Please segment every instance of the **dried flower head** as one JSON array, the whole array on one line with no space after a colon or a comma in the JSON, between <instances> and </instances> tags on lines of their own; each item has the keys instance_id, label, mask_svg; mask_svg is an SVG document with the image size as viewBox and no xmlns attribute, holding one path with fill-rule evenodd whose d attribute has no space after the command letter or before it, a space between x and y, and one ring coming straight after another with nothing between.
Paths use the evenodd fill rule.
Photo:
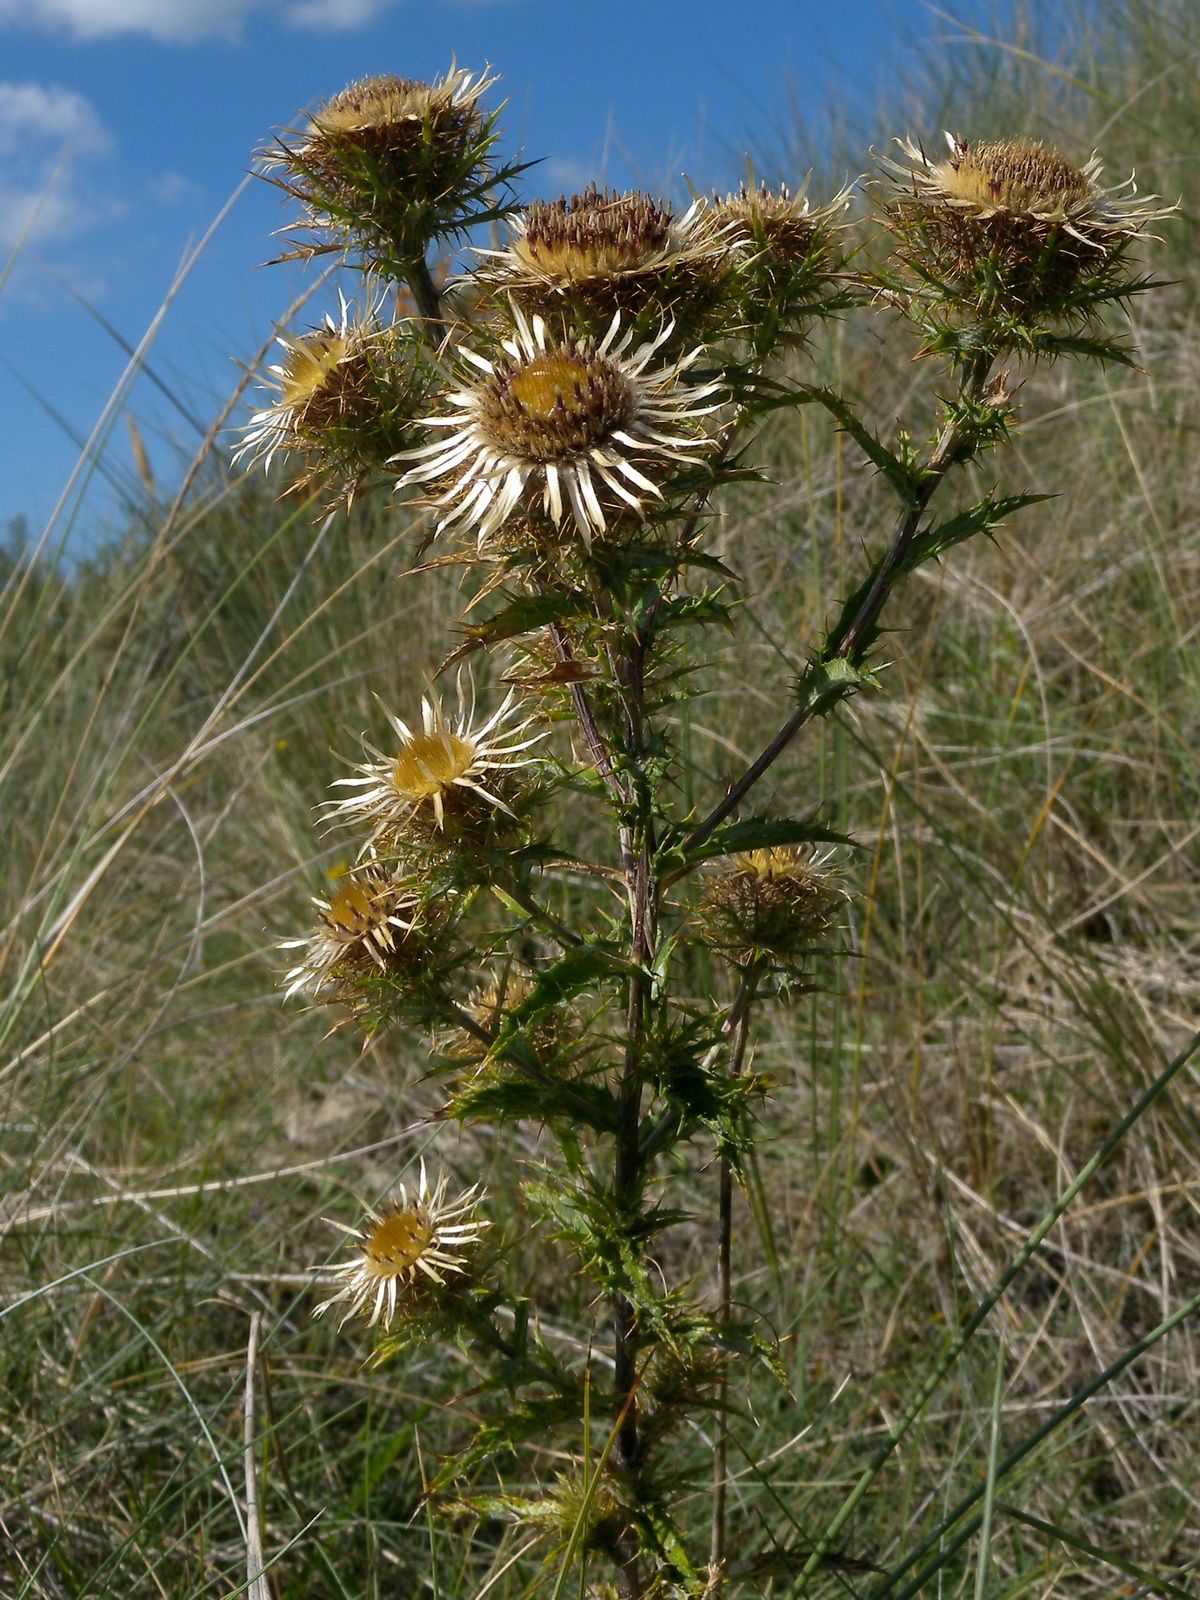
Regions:
<instances>
[{"instance_id":1,"label":"dried flower head","mask_svg":"<svg viewBox=\"0 0 1200 1600\"><path fill-rule=\"evenodd\" d=\"M763 848L734 856L728 866L708 877L701 893L700 912L703 925L715 942L733 951L738 959L751 959L762 954L788 959L803 954L828 932L834 920L839 889L825 857L817 857L808 846Z\"/></svg>"},{"instance_id":2,"label":"dried flower head","mask_svg":"<svg viewBox=\"0 0 1200 1600\"><path fill-rule=\"evenodd\" d=\"M846 209L850 191L844 191L825 207L813 208L804 189L794 195L785 184L774 190L764 183L750 187L744 185L736 192L710 202L710 211L727 236L759 251L770 250L776 257L792 262L803 261L810 256L835 215Z\"/></svg>"},{"instance_id":3,"label":"dried flower head","mask_svg":"<svg viewBox=\"0 0 1200 1600\"><path fill-rule=\"evenodd\" d=\"M422 1160L419 1182L410 1199L403 1184L399 1184L399 1195L377 1211L369 1211L358 1230L335 1222L331 1223L355 1241L353 1258L328 1270L341 1281L336 1293L317 1307L313 1315L319 1316L335 1304L346 1307L339 1326L357 1314L369 1314L368 1327L380 1321L388 1328L396 1314L399 1291L415 1292L422 1278L439 1287L445 1287L444 1273L461 1273L465 1263L461 1252L477 1242L488 1221L472 1216L481 1196L475 1185L448 1204L446 1198L447 1179L444 1173L431 1191Z\"/></svg>"},{"instance_id":4,"label":"dried flower head","mask_svg":"<svg viewBox=\"0 0 1200 1600\"><path fill-rule=\"evenodd\" d=\"M507 970L502 973L492 975L473 992L465 1007L469 1015L484 1027L496 1029L506 1013L521 1005L534 992L534 983L526 974Z\"/></svg>"},{"instance_id":5,"label":"dried flower head","mask_svg":"<svg viewBox=\"0 0 1200 1600\"><path fill-rule=\"evenodd\" d=\"M520 719L520 708L514 712L515 691L511 691L492 715L476 726L473 682L465 692L463 676L459 676L457 717L445 714L439 697L431 692L421 700L421 730L414 732L397 715L386 713L399 741L396 752L388 756L363 741L371 760L356 765L354 776L336 780L337 785L357 791L344 799L329 802L328 808L336 820L372 829L366 850L381 836L401 830L424 807L431 809L438 829L444 826L447 806L464 795L477 796L489 806L512 814L504 799L494 792L496 778L532 764L535 758L523 754L545 736L545 731L527 736L534 717Z\"/></svg>"},{"instance_id":6,"label":"dried flower head","mask_svg":"<svg viewBox=\"0 0 1200 1600\"><path fill-rule=\"evenodd\" d=\"M600 1550L617 1561L627 1502L621 1495L619 1479L612 1473L599 1474L575 1468L555 1475L553 1483L545 1483L537 1497L506 1492L474 1495L460 1508L477 1517L481 1515L537 1530L556 1550L571 1549ZM616 1584L588 1582L587 1600L617 1600Z\"/></svg>"},{"instance_id":7,"label":"dried flower head","mask_svg":"<svg viewBox=\"0 0 1200 1600\"><path fill-rule=\"evenodd\" d=\"M402 456L417 462L400 480L400 486L450 481L433 505L447 508L437 527L474 530L481 547L515 511L537 506L557 529L570 520L587 544L623 514L644 519L648 499L663 499L663 484L683 465L698 465L715 442L701 435L698 424L720 406L717 384L686 385L682 375L702 354L700 349L657 370L651 361L672 331L669 326L631 351L632 329L618 340L620 317L615 315L602 341L551 341L541 316L528 321L514 306L515 333L503 346L505 354L492 360L464 347L461 352L484 375L445 397L457 414L424 419L427 427L449 429L448 437Z\"/></svg>"},{"instance_id":8,"label":"dried flower head","mask_svg":"<svg viewBox=\"0 0 1200 1600\"><path fill-rule=\"evenodd\" d=\"M486 153L494 141L493 120L480 110L479 99L497 81L493 75L470 73L453 65L445 77L429 83L384 74L355 82L318 108L295 139L279 141L262 156L267 170L285 174L277 181L307 206L308 226L331 231L337 236L333 246L300 246L300 255L356 243L373 265L422 259L433 236L457 232L479 216L475 209L495 178L486 169Z\"/></svg>"},{"instance_id":9,"label":"dried flower head","mask_svg":"<svg viewBox=\"0 0 1200 1600\"><path fill-rule=\"evenodd\" d=\"M430 83L383 74L359 80L329 99L310 116L309 144L333 146L341 141L369 152L378 163L412 162L417 149L431 138L461 142L479 129L483 120L477 101L498 80L485 74L475 75L453 66L445 78Z\"/></svg>"},{"instance_id":10,"label":"dried flower head","mask_svg":"<svg viewBox=\"0 0 1200 1600\"><path fill-rule=\"evenodd\" d=\"M949 155L936 161L911 141L898 141L904 160L882 162L893 178L893 191L885 206L894 224L939 276L955 280L968 279L983 266L999 272L1010 297L1052 301L1070 291L1081 277L1104 271L1149 224L1166 214L1153 196L1138 197L1133 177L1110 189L1101 184L1102 163L1096 154L1080 167L1040 140L1011 139L972 143L946 133Z\"/></svg>"},{"instance_id":11,"label":"dried flower head","mask_svg":"<svg viewBox=\"0 0 1200 1600\"><path fill-rule=\"evenodd\" d=\"M360 870L346 875L328 899L314 898L320 924L316 932L306 938L282 942L281 949L304 951L303 957L285 976L285 999L301 993L314 998L326 998L367 970L387 971L396 959L399 940L414 927L416 895L380 864L373 862Z\"/></svg>"},{"instance_id":12,"label":"dried flower head","mask_svg":"<svg viewBox=\"0 0 1200 1600\"><path fill-rule=\"evenodd\" d=\"M513 223L513 236L507 250L482 252L486 261L477 278L515 301L527 313L548 316L565 309L584 314L584 324L603 330L617 311L632 319L649 314L658 322L671 318L678 334L694 335L719 304L732 267L731 242L707 206L697 202L678 218L668 205L642 192L612 193L592 185L581 194L533 203Z\"/></svg>"},{"instance_id":13,"label":"dried flower head","mask_svg":"<svg viewBox=\"0 0 1200 1600\"><path fill-rule=\"evenodd\" d=\"M762 358L794 342L814 316L826 314L848 303L847 290L835 281L835 218L847 208L851 191L847 187L825 206L814 209L803 189L795 196L782 184L777 190L759 183L710 202L712 216L725 235L743 249L739 272L739 320L733 331L748 340L755 355Z\"/></svg>"},{"instance_id":14,"label":"dried flower head","mask_svg":"<svg viewBox=\"0 0 1200 1600\"><path fill-rule=\"evenodd\" d=\"M258 463L268 470L277 455L300 455L305 471L294 487L303 488L316 481L336 481L352 492L365 476L379 468L412 438L413 414L425 408L429 391L427 371L404 324L384 326L371 306L359 317L343 298L339 319L327 315L324 325L303 335L279 334L284 360L270 367L274 404L253 413L234 459Z\"/></svg>"}]
</instances>

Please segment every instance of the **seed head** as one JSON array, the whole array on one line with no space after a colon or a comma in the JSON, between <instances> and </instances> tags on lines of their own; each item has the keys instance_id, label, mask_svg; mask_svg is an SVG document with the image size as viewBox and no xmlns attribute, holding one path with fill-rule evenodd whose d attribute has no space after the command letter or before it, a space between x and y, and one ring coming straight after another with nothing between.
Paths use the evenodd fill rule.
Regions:
<instances>
[{"instance_id":1,"label":"seed head","mask_svg":"<svg viewBox=\"0 0 1200 1600\"><path fill-rule=\"evenodd\" d=\"M699 903L702 923L714 942L729 949L737 960L748 960L766 954L783 959L794 958L808 952L834 923L838 890L833 872L805 846L760 849L734 856L729 866L707 878Z\"/></svg>"},{"instance_id":2,"label":"seed head","mask_svg":"<svg viewBox=\"0 0 1200 1600\"><path fill-rule=\"evenodd\" d=\"M404 936L414 928L417 902L415 894L380 864L373 862L356 872L346 875L328 899L314 898L320 926L308 938L284 941L279 948L304 951L302 958L285 976L285 999L301 993L319 999L330 998L351 987L363 971L388 971L398 960Z\"/></svg>"},{"instance_id":3,"label":"seed head","mask_svg":"<svg viewBox=\"0 0 1200 1600\"><path fill-rule=\"evenodd\" d=\"M356 1314L367 1315L368 1327L380 1321L387 1329L396 1315L399 1293L415 1296L422 1284L445 1288L445 1273L461 1273L466 1263L461 1252L475 1244L489 1223L472 1215L482 1195L474 1185L449 1204L446 1199L447 1177L443 1174L431 1191L422 1161L419 1182L410 1200L403 1183L399 1185L399 1196L377 1211L369 1211L357 1230L336 1222L331 1224L355 1240L353 1258L329 1269L333 1282L340 1282L337 1292L314 1310L317 1317L336 1304L346 1306L340 1326Z\"/></svg>"},{"instance_id":4,"label":"seed head","mask_svg":"<svg viewBox=\"0 0 1200 1600\"><path fill-rule=\"evenodd\" d=\"M514 305L515 331L498 358L489 359L464 347L460 351L483 375L445 397L457 414L425 418L426 427L448 429L447 438L401 456L417 463L400 479L400 485L445 484L432 504L446 509L437 527L474 530L481 548L519 509L527 513L540 502L541 513L557 528L570 521L587 544L620 516L645 517L648 498L661 500L672 470L700 464L715 442L702 436L697 425L719 405L717 384L685 385L682 374L703 354L700 349L655 371L649 366L672 328L631 350L632 329L619 339L620 315L616 314L601 342L552 340L540 315L528 322Z\"/></svg>"}]
</instances>

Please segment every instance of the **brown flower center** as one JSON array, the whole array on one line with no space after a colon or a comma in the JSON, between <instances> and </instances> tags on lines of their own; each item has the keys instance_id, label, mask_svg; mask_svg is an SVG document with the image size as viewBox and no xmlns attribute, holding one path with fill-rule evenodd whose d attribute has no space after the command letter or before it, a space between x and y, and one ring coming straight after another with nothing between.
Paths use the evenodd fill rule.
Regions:
<instances>
[{"instance_id":1,"label":"brown flower center","mask_svg":"<svg viewBox=\"0 0 1200 1600\"><path fill-rule=\"evenodd\" d=\"M557 461L587 453L628 421L634 401L628 381L617 365L600 357L567 349L544 354L506 369L500 368L483 396L480 419L487 437L503 451L537 461Z\"/></svg>"},{"instance_id":2,"label":"brown flower center","mask_svg":"<svg viewBox=\"0 0 1200 1600\"><path fill-rule=\"evenodd\" d=\"M1036 141L1006 140L957 147L953 155L934 169L938 183L950 198L979 206L1035 214L1064 212L1089 200L1092 190L1086 175L1053 148Z\"/></svg>"},{"instance_id":3,"label":"brown flower center","mask_svg":"<svg viewBox=\"0 0 1200 1600\"><path fill-rule=\"evenodd\" d=\"M389 1213L373 1226L362 1247L367 1272L376 1277L393 1277L413 1267L436 1238L436 1232L429 1218L422 1210L411 1207Z\"/></svg>"},{"instance_id":4,"label":"brown flower center","mask_svg":"<svg viewBox=\"0 0 1200 1600\"><path fill-rule=\"evenodd\" d=\"M733 226L736 237L745 242L754 242L760 237L773 248L793 254L806 254L816 235L817 220L807 209L802 199L794 199L786 191L777 192L761 187L753 191L744 190L713 207L719 223Z\"/></svg>"}]
</instances>

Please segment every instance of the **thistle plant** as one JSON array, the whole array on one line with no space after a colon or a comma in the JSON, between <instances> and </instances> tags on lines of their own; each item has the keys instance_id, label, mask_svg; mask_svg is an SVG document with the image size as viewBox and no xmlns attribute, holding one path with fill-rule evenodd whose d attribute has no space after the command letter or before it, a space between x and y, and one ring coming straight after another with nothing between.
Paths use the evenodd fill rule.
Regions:
<instances>
[{"instance_id":1,"label":"thistle plant","mask_svg":"<svg viewBox=\"0 0 1200 1600\"><path fill-rule=\"evenodd\" d=\"M802 729L882 684L881 636L893 591L917 568L997 529L1041 494L979 489L973 465L1001 450L1018 424L1016 363L1072 357L1133 362L1107 314L1151 286L1134 261L1155 203L1104 189L1096 157L1079 166L1036 142L951 143L941 162L906 141L866 191L870 210L849 221L849 192L824 203L757 184L676 210L661 198L597 191L517 207L509 187L519 168L492 164L498 123L479 106L492 80L454 70L433 86L384 77L351 86L271 150L270 173L305 206L304 225L366 275L368 309L285 341L275 401L253 418L245 448L263 459L294 456L301 480L339 492L373 483L412 509L423 545L464 571L465 613L435 677L456 676L456 710L438 683L389 685L386 741L351 752L322 813L357 858L295 950L286 990L370 1033L400 1025L427 1037L447 1121L536 1129L522 1194L540 1249L585 1283L593 1324L575 1344L551 1335L478 1186L450 1199L444 1172L342 1228L351 1242L326 1303L377 1328L380 1357L414 1341L455 1341L469 1358L470 1434L429 1478L430 1506L448 1516L522 1523L565 1581L613 1583L621 1595L718 1593L729 1578L728 1444L752 1367L783 1381L770 1323L731 1298L735 1201L751 1165L767 1079L754 1067L752 1042L768 1008L801 1005L848 939L843 910L854 888L854 846L818 814L773 810L766 792ZM713 552L723 497L760 474L765 420L815 405L849 437L895 500L891 523L861 529L863 570L848 596L828 595L828 627L808 643L795 681L778 683L779 731L723 790L686 802L679 713L700 690L712 630L737 626L741 596L736 566ZM863 400L808 379L820 322L859 316L939 369L932 431L869 426ZM683 1224L708 1228L712 1278L671 1277L669 1235ZM431 268L481 223L505 221L509 232L440 286ZM683 1171L712 1195L702 1219L687 1216L674 1192Z\"/></svg>"}]
</instances>

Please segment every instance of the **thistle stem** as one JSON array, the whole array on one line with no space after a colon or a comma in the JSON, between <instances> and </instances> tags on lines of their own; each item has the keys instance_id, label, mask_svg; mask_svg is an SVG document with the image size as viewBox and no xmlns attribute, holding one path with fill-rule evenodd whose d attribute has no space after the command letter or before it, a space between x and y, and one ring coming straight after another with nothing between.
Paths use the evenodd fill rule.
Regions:
<instances>
[{"instance_id":1,"label":"thistle stem","mask_svg":"<svg viewBox=\"0 0 1200 1600\"><path fill-rule=\"evenodd\" d=\"M408 264L405 273L405 280L419 315L427 322L441 322L443 313L441 294L434 281L425 258L421 257Z\"/></svg>"},{"instance_id":2,"label":"thistle stem","mask_svg":"<svg viewBox=\"0 0 1200 1600\"><path fill-rule=\"evenodd\" d=\"M722 1367L715 1394L715 1442L709 1573L709 1594L719 1600L723 1585L726 1544L726 1507L728 1432L726 1407L728 1387L727 1371ZM724 1150L720 1158L719 1175L717 1322L719 1327L728 1323L731 1301L732 1210L733 1184L732 1162ZM759 976L755 968L744 973L726 1025L731 1037L729 1076L734 1079L741 1073L748 1036L750 1012Z\"/></svg>"},{"instance_id":3,"label":"thistle stem","mask_svg":"<svg viewBox=\"0 0 1200 1600\"><path fill-rule=\"evenodd\" d=\"M947 422L922 477L920 486L899 522L894 538L869 590L833 652L831 658L855 661L862 653L864 644L880 615L929 504L965 445L965 425L959 418ZM834 698L807 702L799 706L751 765L730 788L722 800L689 834L682 847L685 854L699 847L736 808L807 723L853 692L854 685L849 682L840 687ZM974 360L960 390L960 397L977 402L982 398L993 358L985 353Z\"/></svg>"}]
</instances>

